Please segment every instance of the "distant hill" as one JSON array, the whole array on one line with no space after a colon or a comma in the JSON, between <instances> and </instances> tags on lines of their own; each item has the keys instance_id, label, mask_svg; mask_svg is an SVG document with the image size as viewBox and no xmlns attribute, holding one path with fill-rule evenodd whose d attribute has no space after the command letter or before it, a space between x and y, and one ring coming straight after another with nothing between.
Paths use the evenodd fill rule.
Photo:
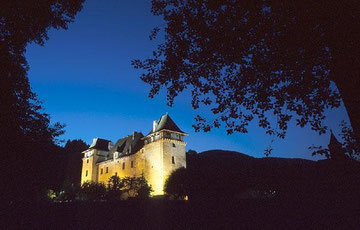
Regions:
<instances>
[{"instance_id":1,"label":"distant hill","mask_svg":"<svg viewBox=\"0 0 360 230\"><path fill-rule=\"evenodd\" d=\"M351 161L347 162L341 162L330 160L313 161L308 159L267 157L257 158L235 151L219 150L211 150L198 153L191 151L187 154L187 169L189 184L189 193L195 199L213 199L218 198L226 200L227 199L241 196L249 191L255 191L262 194L274 193L277 197L296 199L306 199L310 197L313 199L336 199L343 196L354 198L355 191L359 191L360 187L360 163Z\"/></svg>"},{"instance_id":2,"label":"distant hill","mask_svg":"<svg viewBox=\"0 0 360 230\"><path fill-rule=\"evenodd\" d=\"M310 183L309 179L316 171L316 166L317 162L303 159L277 158L273 157L257 158L241 153L235 151L219 150L210 150L199 153L187 154L187 169L193 185L197 185L192 190L193 197L200 199L204 197L211 199L214 197L222 197L222 199L228 199L227 197L239 196L250 189L263 192L274 191L277 193L294 195L300 192L305 193L309 191L303 191L309 188L308 184Z\"/></svg>"},{"instance_id":3,"label":"distant hill","mask_svg":"<svg viewBox=\"0 0 360 230\"><path fill-rule=\"evenodd\" d=\"M291 166L310 168L315 166L317 162L310 160L298 158L289 158L267 157L257 158L238 152L234 151L222 150L216 149L218 150L210 150L202 152L197 154L197 157L202 160L210 161L214 161L218 164L226 164L230 162L233 164L237 163L240 164L250 164L247 166L264 165L271 165L275 167L280 167Z\"/></svg>"},{"instance_id":4,"label":"distant hill","mask_svg":"<svg viewBox=\"0 0 360 230\"><path fill-rule=\"evenodd\" d=\"M198 153L200 155L202 155L210 157L223 158L227 158L231 157L239 159L239 158L248 159L256 159L269 161L278 162L284 161L293 162L305 162L311 164L317 162L311 160L299 158L290 158L270 157L265 157L257 158L235 151L223 150L217 149L213 149L215 150L209 150Z\"/></svg>"},{"instance_id":5,"label":"distant hill","mask_svg":"<svg viewBox=\"0 0 360 230\"><path fill-rule=\"evenodd\" d=\"M247 159L254 158L254 157L238 152L234 151L222 150L215 149L217 150L210 150L199 153L200 154L203 156L213 157L220 158L240 158Z\"/></svg>"}]
</instances>

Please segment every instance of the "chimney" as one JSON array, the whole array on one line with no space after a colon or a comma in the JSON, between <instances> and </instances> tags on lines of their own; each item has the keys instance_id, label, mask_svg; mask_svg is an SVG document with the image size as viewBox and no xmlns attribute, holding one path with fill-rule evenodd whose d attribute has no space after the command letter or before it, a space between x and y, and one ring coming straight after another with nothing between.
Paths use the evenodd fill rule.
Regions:
<instances>
[{"instance_id":1,"label":"chimney","mask_svg":"<svg viewBox=\"0 0 360 230\"><path fill-rule=\"evenodd\" d=\"M133 131L132 140L136 139L135 138L135 133L137 132Z\"/></svg>"},{"instance_id":2,"label":"chimney","mask_svg":"<svg viewBox=\"0 0 360 230\"><path fill-rule=\"evenodd\" d=\"M113 148L114 144L111 142L109 142L108 145L108 150L111 150Z\"/></svg>"},{"instance_id":3,"label":"chimney","mask_svg":"<svg viewBox=\"0 0 360 230\"><path fill-rule=\"evenodd\" d=\"M153 121L153 132L155 132L157 124L157 122L155 121Z\"/></svg>"}]
</instances>

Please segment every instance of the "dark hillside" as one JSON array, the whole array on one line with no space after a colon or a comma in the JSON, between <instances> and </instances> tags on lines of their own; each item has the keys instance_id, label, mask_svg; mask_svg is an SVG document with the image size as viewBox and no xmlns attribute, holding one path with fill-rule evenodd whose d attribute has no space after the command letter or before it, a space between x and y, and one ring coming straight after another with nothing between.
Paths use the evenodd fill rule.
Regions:
<instances>
[{"instance_id":1,"label":"dark hillside","mask_svg":"<svg viewBox=\"0 0 360 230\"><path fill-rule=\"evenodd\" d=\"M199 154L202 156L217 158L219 159L230 158L235 159L233 158L242 159L253 159L254 157L238 152L234 151L222 150L215 149L217 150L210 150L202 152Z\"/></svg>"},{"instance_id":2,"label":"dark hillside","mask_svg":"<svg viewBox=\"0 0 360 230\"><path fill-rule=\"evenodd\" d=\"M356 182L360 180L355 171L360 169L358 162L351 164L355 166L337 164L336 168L330 161L322 161L318 162L304 159L276 158L271 157L265 158L255 158L242 153L232 151L218 150L211 150L196 154L187 154L187 167L189 182L189 194L192 199L227 199L266 197L275 197L283 199L299 200L320 198L326 195L339 193L355 186ZM340 189L340 185L344 180L350 187L346 189Z\"/></svg>"}]
</instances>

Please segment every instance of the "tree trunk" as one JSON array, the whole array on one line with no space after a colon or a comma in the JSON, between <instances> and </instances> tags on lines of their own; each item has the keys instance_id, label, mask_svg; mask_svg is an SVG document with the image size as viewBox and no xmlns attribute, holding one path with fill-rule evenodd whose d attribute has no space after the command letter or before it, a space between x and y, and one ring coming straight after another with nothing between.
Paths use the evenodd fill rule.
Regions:
<instances>
[{"instance_id":1,"label":"tree trunk","mask_svg":"<svg viewBox=\"0 0 360 230\"><path fill-rule=\"evenodd\" d=\"M357 143L360 143L360 73L359 69L354 71L347 71L343 69L341 72L337 72L336 77L334 81L340 93L345 107L347 111L351 126L355 135ZM354 70L354 66L351 68ZM355 68L359 68L357 65ZM349 67L351 66L346 66Z\"/></svg>"}]
</instances>

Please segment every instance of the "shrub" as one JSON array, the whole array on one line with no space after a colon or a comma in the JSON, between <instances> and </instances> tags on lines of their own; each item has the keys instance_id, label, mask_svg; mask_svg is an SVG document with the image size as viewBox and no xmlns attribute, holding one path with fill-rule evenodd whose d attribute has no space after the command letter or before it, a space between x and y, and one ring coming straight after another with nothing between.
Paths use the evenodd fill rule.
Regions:
<instances>
[{"instance_id":1,"label":"shrub","mask_svg":"<svg viewBox=\"0 0 360 230\"><path fill-rule=\"evenodd\" d=\"M135 197L143 199L145 199L149 197L152 190L151 186L149 185L143 175L139 177L126 177L121 180L122 188L122 192L126 193L127 197Z\"/></svg>"},{"instance_id":2,"label":"shrub","mask_svg":"<svg viewBox=\"0 0 360 230\"><path fill-rule=\"evenodd\" d=\"M81 186L80 193L80 199L85 200L91 201L95 201L104 200L106 195L106 188L104 184L102 183L98 183L90 181L91 182L86 182Z\"/></svg>"}]
</instances>

